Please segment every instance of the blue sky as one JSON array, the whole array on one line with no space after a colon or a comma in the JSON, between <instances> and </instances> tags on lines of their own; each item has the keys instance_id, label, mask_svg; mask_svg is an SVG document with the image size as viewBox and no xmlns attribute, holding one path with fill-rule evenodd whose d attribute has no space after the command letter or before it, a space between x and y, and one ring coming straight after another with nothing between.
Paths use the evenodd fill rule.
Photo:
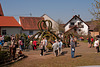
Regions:
<instances>
[{"instance_id":1,"label":"blue sky","mask_svg":"<svg viewBox=\"0 0 100 67\"><path fill-rule=\"evenodd\" d=\"M93 4L94 0L0 0L0 2L2 6L3 11L5 16L14 16L18 21L20 15L21 16L31 16L28 14L32 13L32 16L35 17L39 17L43 15L44 14L46 14L52 18L56 21L59 19L63 21L65 23L69 20L75 15L81 14L80 15L80 17L85 21L90 21L93 17L88 10L90 8L91 10L92 6L92 2Z\"/></svg>"}]
</instances>

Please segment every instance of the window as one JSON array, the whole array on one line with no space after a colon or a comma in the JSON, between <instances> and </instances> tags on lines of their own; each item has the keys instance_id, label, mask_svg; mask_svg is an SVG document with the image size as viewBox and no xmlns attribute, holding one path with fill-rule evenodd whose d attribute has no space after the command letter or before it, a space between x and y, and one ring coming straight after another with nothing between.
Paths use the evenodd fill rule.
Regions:
<instances>
[{"instance_id":1,"label":"window","mask_svg":"<svg viewBox=\"0 0 100 67\"><path fill-rule=\"evenodd\" d=\"M29 31L29 35L33 35L33 31Z\"/></svg>"},{"instance_id":2,"label":"window","mask_svg":"<svg viewBox=\"0 0 100 67\"><path fill-rule=\"evenodd\" d=\"M74 22L71 22L71 25L74 25Z\"/></svg>"},{"instance_id":3,"label":"window","mask_svg":"<svg viewBox=\"0 0 100 67\"><path fill-rule=\"evenodd\" d=\"M75 19L76 20L77 20L76 16Z\"/></svg>"},{"instance_id":4,"label":"window","mask_svg":"<svg viewBox=\"0 0 100 67\"><path fill-rule=\"evenodd\" d=\"M81 25L81 22L78 22L78 25Z\"/></svg>"},{"instance_id":5,"label":"window","mask_svg":"<svg viewBox=\"0 0 100 67\"><path fill-rule=\"evenodd\" d=\"M78 30L81 31L81 29Z\"/></svg>"},{"instance_id":6,"label":"window","mask_svg":"<svg viewBox=\"0 0 100 67\"><path fill-rule=\"evenodd\" d=\"M82 28L84 28L84 25L82 25Z\"/></svg>"},{"instance_id":7,"label":"window","mask_svg":"<svg viewBox=\"0 0 100 67\"><path fill-rule=\"evenodd\" d=\"M2 30L2 35L6 35L6 30Z\"/></svg>"}]
</instances>

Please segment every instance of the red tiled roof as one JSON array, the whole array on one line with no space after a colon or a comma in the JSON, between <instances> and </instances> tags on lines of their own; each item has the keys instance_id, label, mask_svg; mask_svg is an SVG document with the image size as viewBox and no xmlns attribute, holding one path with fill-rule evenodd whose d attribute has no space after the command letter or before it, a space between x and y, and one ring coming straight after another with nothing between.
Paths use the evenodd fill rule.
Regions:
<instances>
[{"instance_id":1,"label":"red tiled roof","mask_svg":"<svg viewBox=\"0 0 100 67\"><path fill-rule=\"evenodd\" d=\"M4 16L1 4L0 5L0 16Z\"/></svg>"},{"instance_id":2,"label":"red tiled roof","mask_svg":"<svg viewBox=\"0 0 100 67\"><path fill-rule=\"evenodd\" d=\"M39 30L37 25L39 21L45 19L42 17L20 17L20 20L23 30Z\"/></svg>"},{"instance_id":3,"label":"red tiled roof","mask_svg":"<svg viewBox=\"0 0 100 67\"><path fill-rule=\"evenodd\" d=\"M0 16L0 26L2 27L6 27L4 26L8 27L10 26L13 27L21 27L21 26L14 17L4 16Z\"/></svg>"}]
</instances>

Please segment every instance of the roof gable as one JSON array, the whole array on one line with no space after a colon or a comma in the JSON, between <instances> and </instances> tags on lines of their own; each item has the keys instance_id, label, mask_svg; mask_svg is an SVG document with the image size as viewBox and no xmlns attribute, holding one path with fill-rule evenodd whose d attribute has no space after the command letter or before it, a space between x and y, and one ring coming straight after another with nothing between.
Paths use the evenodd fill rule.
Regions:
<instances>
[{"instance_id":1,"label":"roof gable","mask_svg":"<svg viewBox=\"0 0 100 67\"><path fill-rule=\"evenodd\" d=\"M76 15L74 17L67 22L64 26L64 27L69 23L75 18L76 18L83 22L89 27L89 25L84 22L81 18Z\"/></svg>"},{"instance_id":2,"label":"roof gable","mask_svg":"<svg viewBox=\"0 0 100 67\"><path fill-rule=\"evenodd\" d=\"M0 16L0 27L21 27L21 26L14 17L4 16Z\"/></svg>"},{"instance_id":3,"label":"roof gable","mask_svg":"<svg viewBox=\"0 0 100 67\"><path fill-rule=\"evenodd\" d=\"M41 17L47 16L49 18L50 21L52 20L53 21L57 23L55 20L48 16L47 14L44 14ZM51 19L51 20L50 19Z\"/></svg>"},{"instance_id":4,"label":"roof gable","mask_svg":"<svg viewBox=\"0 0 100 67\"><path fill-rule=\"evenodd\" d=\"M4 16L1 4L0 5L0 16Z\"/></svg>"},{"instance_id":5,"label":"roof gable","mask_svg":"<svg viewBox=\"0 0 100 67\"><path fill-rule=\"evenodd\" d=\"M23 30L39 30L37 25L39 21L43 20L45 18L41 17L20 17L20 22L22 26Z\"/></svg>"}]
</instances>

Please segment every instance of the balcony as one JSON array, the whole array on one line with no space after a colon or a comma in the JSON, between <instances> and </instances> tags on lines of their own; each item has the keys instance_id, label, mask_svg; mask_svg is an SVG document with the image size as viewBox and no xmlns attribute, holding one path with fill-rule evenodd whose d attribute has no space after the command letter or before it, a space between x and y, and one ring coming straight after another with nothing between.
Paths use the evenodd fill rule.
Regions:
<instances>
[{"instance_id":1,"label":"balcony","mask_svg":"<svg viewBox=\"0 0 100 67\"><path fill-rule=\"evenodd\" d=\"M76 27L80 28L84 28L84 25L79 25Z\"/></svg>"},{"instance_id":2,"label":"balcony","mask_svg":"<svg viewBox=\"0 0 100 67\"><path fill-rule=\"evenodd\" d=\"M84 25L77 25L78 28L84 28ZM75 26L76 25L70 25L69 28L71 28Z\"/></svg>"},{"instance_id":3,"label":"balcony","mask_svg":"<svg viewBox=\"0 0 100 67\"><path fill-rule=\"evenodd\" d=\"M74 25L70 25L69 28L76 26Z\"/></svg>"}]
</instances>

